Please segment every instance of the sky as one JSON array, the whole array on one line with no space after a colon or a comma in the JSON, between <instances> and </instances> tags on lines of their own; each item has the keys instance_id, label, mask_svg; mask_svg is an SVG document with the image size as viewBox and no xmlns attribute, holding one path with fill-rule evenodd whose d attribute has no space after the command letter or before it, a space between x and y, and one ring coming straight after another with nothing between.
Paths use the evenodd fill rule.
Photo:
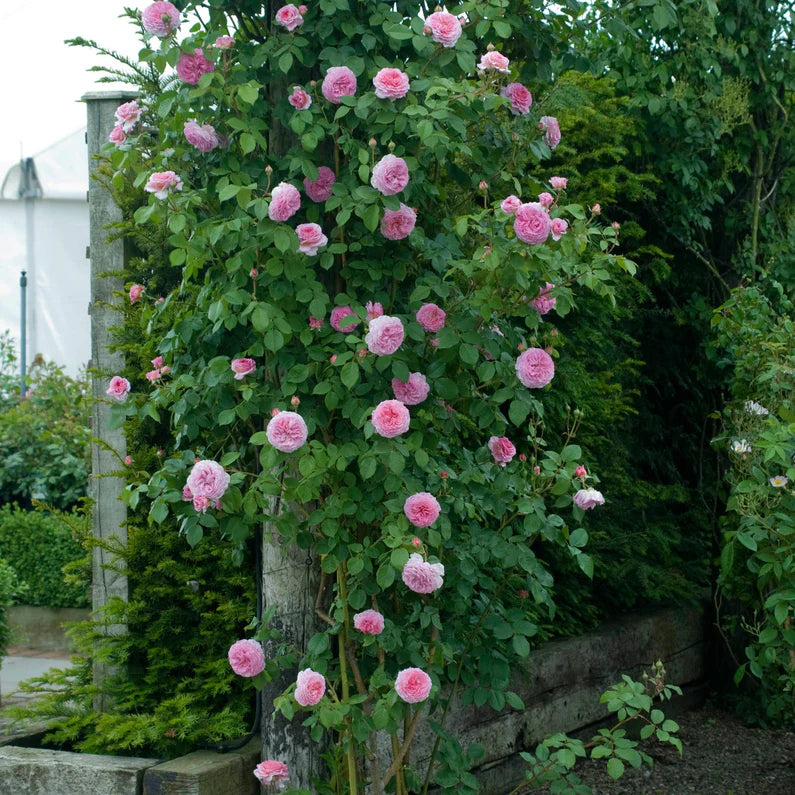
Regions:
<instances>
[{"instance_id":1,"label":"sky","mask_svg":"<svg viewBox=\"0 0 795 795\"><path fill-rule=\"evenodd\" d=\"M134 56L140 45L135 29L128 20L118 18L125 7L144 8L150 0L0 0L0 29L4 34L0 57L0 83L3 99L0 128L0 182L10 165L19 160L21 147L23 156L32 156L85 125L86 107L78 101L85 92L112 88L95 82L98 74L87 72L88 67L100 62L91 49L67 47L65 39L79 36L96 41L127 56Z\"/></svg>"}]
</instances>

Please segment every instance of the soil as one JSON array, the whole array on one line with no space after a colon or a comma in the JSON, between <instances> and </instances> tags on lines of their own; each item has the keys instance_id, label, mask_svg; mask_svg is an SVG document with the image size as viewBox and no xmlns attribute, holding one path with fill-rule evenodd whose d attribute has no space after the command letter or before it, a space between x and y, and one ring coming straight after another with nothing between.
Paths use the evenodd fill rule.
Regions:
<instances>
[{"instance_id":1,"label":"soil","mask_svg":"<svg viewBox=\"0 0 795 795\"><path fill-rule=\"evenodd\" d=\"M749 728L735 717L715 707L708 706L676 716L680 729L677 735L683 742L683 757L669 744L649 741L642 744L642 749L654 759L654 767L628 768L622 777L615 782L606 774L604 761L586 761L578 764L574 771L592 788L594 795L685 795L691 793L702 795L795 795L795 732Z\"/></svg>"}]
</instances>

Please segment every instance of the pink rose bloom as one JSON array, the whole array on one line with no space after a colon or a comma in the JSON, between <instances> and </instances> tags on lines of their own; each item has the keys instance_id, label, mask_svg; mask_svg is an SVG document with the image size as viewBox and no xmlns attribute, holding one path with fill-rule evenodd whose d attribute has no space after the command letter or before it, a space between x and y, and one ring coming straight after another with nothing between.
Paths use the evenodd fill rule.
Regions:
<instances>
[{"instance_id":1,"label":"pink rose bloom","mask_svg":"<svg viewBox=\"0 0 795 795\"><path fill-rule=\"evenodd\" d=\"M412 553L403 569L402 578L405 585L415 593L429 594L442 587L445 570L442 563L427 563L419 553Z\"/></svg>"},{"instance_id":2,"label":"pink rose bloom","mask_svg":"<svg viewBox=\"0 0 795 795\"><path fill-rule=\"evenodd\" d=\"M529 388L541 388L550 382L554 376L554 362L547 352L539 348L529 348L517 358L515 365L517 376L522 384Z\"/></svg>"},{"instance_id":3,"label":"pink rose bloom","mask_svg":"<svg viewBox=\"0 0 795 795\"><path fill-rule=\"evenodd\" d=\"M368 301L366 304L367 320L369 322L384 315L383 305L379 302Z\"/></svg>"},{"instance_id":4,"label":"pink rose bloom","mask_svg":"<svg viewBox=\"0 0 795 795\"><path fill-rule=\"evenodd\" d=\"M216 38L214 45L217 49L227 50L233 46L235 42L234 37L227 35L223 35Z\"/></svg>"},{"instance_id":5,"label":"pink rose bloom","mask_svg":"<svg viewBox=\"0 0 795 795\"><path fill-rule=\"evenodd\" d=\"M291 453L303 446L307 439L307 426L300 414L290 411L281 411L271 418L266 428L266 434L269 441L277 450L287 453Z\"/></svg>"},{"instance_id":6,"label":"pink rose bloom","mask_svg":"<svg viewBox=\"0 0 795 795\"><path fill-rule=\"evenodd\" d=\"M324 323L323 319L318 319L310 315L309 322L309 329L321 329Z\"/></svg>"},{"instance_id":7,"label":"pink rose bloom","mask_svg":"<svg viewBox=\"0 0 795 795\"><path fill-rule=\"evenodd\" d=\"M554 241L558 240L567 232L568 224L566 220L561 218L554 218L551 222L551 234Z\"/></svg>"},{"instance_id":8,"label":"pink rose bloom","mask_svg":"<svg viewBox=\"0 0 795 795\"><path fill-rule=\"evenodd\" d=\"M155 369L150 371L145 374L146 379L152 382L157 380L161 378L161 373L159 369Z\"/></svg>"},{"instance_id":9,"label":"pink rose bloom","mask_svg":"<svg viewBox=\"0 0 795 795\"><path fill-rule=\"evenodd\" d=\"M353 618L354 627L362 633L374 635L379 635L384 629L385 624L383 615L375 610L370 609L355 614Z\"/></svg>"},{"instance_id":10,"label":"pink rose bloom","mask_svg":"<svg viewBox=\"0 0 795 795\"><path fill-rule=\"evenodd\" d=\"M545 315L555 307L556 303L556 299L550 295L552 289L554 289L554 284L546 282L543 288L540 288L538 296L529 302L537 311L541 315Z\"/></svg>"},{"instance_id":11,"label":"pink rose bloom","mask_svg":"<svg viewBox=\"0 0 795 795\"><path fill-rule=\"evenodd\" d=\"M341 104L341 96L350 96L355 94L357 89L357 81L355 76L351 70L345 66L336 66L328 69L321 85L321 91L326 100L334 104Z\"/></svg>"},{"instance_id":12,"label":"pink rose bloom","mask_svg":"<svg viewBox=\"0 0 795 795\"><path fill-rule=\"evenodd\" d=\"M330 319L330 325L337 331L345 333L349 333L355 329L358 324L358 318L348 325L341 327L341 321L347 317L355 317L355 313L349 305L344 306L337 306L332 309Z\"/></svg>"},{"instance_id":13,"label":"pink rose bloom","mask_svg":"<svg viewBox=\"0 0 795 795\"><path fill-rule=\"evenodd\" d=\"M400 347L404 338L404 330L403 325L399 318L383 315L373 319L370 323L368 332L364 339L369 351L380 356L394 354Z\"/></svg>"},{"instance_id":14,"label":"pink rose bloom","mask_svg":"<svg viewBox=\"0 0 795 795\"><path fill-rule=\"evenodd\" d=\"M297 225L296 230L299 240L298 252L313 256L317 255L318 249L326 246L328 242L328 238L324 235L320 226L314 222Z\"/></svg>"},{"instance_id":15,"label":"pink rose bloom","mask_svg":"<svg viewBox=\"0 0 795 795\"><path fill-rule=\"evenodd\" d=\"M396 378L393 378L391 384L396 399L406 405L417 405L423 402L427 398L430 388L424 375L420 373L411 373L407 382L403 382Z\"/></svg>"},{"instance_id":16,"label":"pink rose bloom","mask_svg":"<svg viewBox=\"0 0 795 795\"><path fill-rule=\"evenodd\" d=\"M140 119L143 111L139 106L137 100L133 100L119 106L115 112L115 118L125 133L130 132L135 126Z\"/></svg>"},{"instance_id":17,"label":"pink rose bloom","mask_svg":"<svg viewBox=\"0 0 795 795\"><path fill-rule=\"evenodd\" d=\"M592 509L597 506L606 503L603 495L598 490L591 488L578 490L573 499L574 504L582 510Z\"/></svg>"},{"instance_id":18,"label":"pink rose bloom","mask_svg":"<svg viewBox=\"0 0 795 795\"><path fill-rule=\"evenodd\" d=\"M511 110L514 115L525 115L529 113L532 102L532 96L529 90L520 83L509 83L509 84L501 89L500 95L509 99L511 106Z\"/></svg>"},{"instance_id":19,"label":"pink rose bloom","mask_svg":"<svg viewBox=\"0 0 795 795\"><path fill-rule=\"evenodd\" d=\"M440 515L441 509L440 505L434 496L426 492L419 492L408 497L405 501L403 510L410 523L416 527L423 528L428 527L434 523Z\"/></svg>"},{"instance_id":20,"label":"pink rose bloom","mask_svg":"<svg viewBox=\"0 0 795 795\"><path fill-rule=\"evenodd\" d=\"M308 109L312 104L312 99L310 95L299 86L294 86L292 93L288 98L288 101L295 109L300 110Z\"/></svg>"},{"instance_id":21,"label":"pink rose bloom","mask_svg":"<svg viewBox=\"0 0 795 795\"><path fill-rule=\"evenodd\" d=\"M419 668L407 668L399 672L396 678L395 685L395 689L401 699L407 703L418 703L427 699L432 687L432 681L429 675Z\"/></svg>"},{"instance_id":22,"label":"pink rose bloom","mask_svg":"<svg viewBox=\"0 0 795 795\"><path fill-rule=\"evenodd\" d=\"M250 358L238 358L232 360L230 365L233 372L235 373L234 378L236 380L242 380L247 375L253 373L256 369L256 363L254 359Z\"/></svg>"},{"instance_id":23,"label":"pink rose bloom","mask_svg":"<svg viewBox=\"0 0 795 795\"><path fill-rule=\"evenodd\" d=\"M373 79L373 84L375 89L375 93L378 98L394 100L405 97L409 90L410 84L408 75L397 68L382 68Z\"/></svg>"},{"instance_id":24,"label":"pink rose bloom","mask_svg":"<svg viewBox=\"0 0 795 795\"><path fill-rule=\"evenodd\" d=\"M587 470L583 465L579 465L574 472L575 477L585 479L587 476Z\"/></svg>"},{"instance_id":25,"label":"pink rose bloom","mask_svg":"<svg viewBox=\"0 0 795 795\"><path fill-rule=\"evenodd\" d=\"M593 214L596 215L601 213L601 207L599 203L595 203L590 209Z\"/></svg>"},{"instance_id":26,"label":"pink rose bloom","mask_svg":"<svg viewBox=\"0 0 795 795\"><path fill-rule=\"evenodd\" d=\"M145 192L153 193L157 199L166 199L172 190L181 191L183 184L179 176L173 171L166 171L164 172L156 172L151 175L144 188Z\"/></svg>"},{"instance_id":27,"label":"pink rose bloom","mask_svg":"<svg viewBox=\"0 0 795 795\"><path fill-rule=\"evenodd\" d=\"M164 367L165 362L162 356L156 356L151 362L154 368L160 368Z\"/></svg>"},{"instance_id":28,"label":"pink rose bloom","mask_svg":"<svg viewBox=\"0 0 795 795\"><path fill-rule=\"evenodd\" d=\"M304 20L300 10L292 4L288 4L277 11L275 18L276 22L280 24L286 28L288 32L292 32L296 28L302 24Z\"/></svg>"},{"instance_id":29,"label":"pink rose bloom","mask_svg":"<svg viewBox=\"0 0 795 795\"><path fill-rule=\"evenodd\" d=\"M551 206L554 202L554 197L548 192L542 192L538 197L538 203L547 208Z\"/></svg>"},{"instance_id":30,"label":"pink rose bloom","mask_svg":"<svg viewBox=\"0 0 795 795\"><path fill-rule=\"evenodd\" d=\"M546 241L551 230L551 220L547 211L540 203L526 203L517 209L515 214L514 231L518 239L531 245L541 244Z\"/></svg>"},{"instance_id":31,"label":"pink rose bloom","mask_svg":"<svg viewBox=\"0 0 795 795\"><path fill-rule=\"evenodd\" d=\"M300 208L301 202L300 193L296 187L288 183L281 182L271 191L271 201L268 207L268 215L271 220L279 222L285 222L295 214Z\"/></svg>"},{"instance_id":32,"label":"pink rose bloom","mask_svg":"<svg viewBox=\"0 0 795 795\"><path fill-rule=\"evenodd\" d=\"M567 185L568 179L563 177L554 176L550 178L549 182L552 187L557 190L561 190L566 189Z\"/></svg>"},{"instance_id":33,"label":"pink rose bloom","mask_svg":"<svg viewBox=\"0 0 795 795\"><path fill-rule=\"evenodd\" d=\"M501 202L501 209L506 213L512 216L522 204L522 200L512 194Z\"/></svg>"},{"instance_id":34,"label":"pink rose bloom","mask_svg":"<svg viewBox=\"0 0 795 795\"><path fill-rule=\"evenodd\" d=\"M559 124L556 118L551 116L542 116L539 121L539 128L544 131L544 141L553 151L557 146L561 139L561 134Z\"/></svg>"},{"instance_id":35,"label":"pink rose bloom","mask_svg":"<svg viewBox=\"0 0 795 795\"><path fill-rule=\"evenodd\" d=\"M449 48L454 46L462 34L462 28L460 20L453 15L445 11L436 11L428 16L425 21L426 29L431 32L433 40L441 44L444 48Z\"/></svg>"},{"instance_id":36,"label":"pink rose bloom","mask_svg":"<svg viewBox=\"0 0 795 795\"><path fill-rule=\"evenodd\" d=\"M410 422L410 413L404 404L397 400L384 400L376 406L371 415L371 421L376 432L383 437L391 438L401 435L409 430Z\"/></svg>"},{"instance_id":37,"label":"pink rose bloom","mask_svg":"<svg viewBox=\"0 0 795 795\"><path fill-rule=\"evenodd\" d=\"M298 673L296 682L295 699L303 707L315 705L323 698L326 687L325 679L323 675L314 671L310 668L306 668Z\"/></svg>"},{"instance_id":38,"label":"pink rose bloom","mask_svg":"<svg viewBox=\"0 0 795 795\"><path fill-rule=\"evenodd\" d=\"M187 141L201 152L206 153L217 147L219 142L214 128L209 124L200 125L194 120L190 120L184 124L184 134Z\"/></svg>"},{"instance_id":39,"label":"pink rose bloom","mask_svg":"<svg viewBox=\"0 0 795 795\"><path fill-rule=\"evenodd\" d=\"M488 445L490 451L496 463L503 467L512 460L516 453L516 449L512 442L506 437L491 436L489 440Z\"/></svg>"},{"instance_id":40,"label":"pink rose bloom","mask_svg":"<svg viewBox=\"0 0 795 795\"><path fill-rule=\"evenodd\" d=\"M144 10L141 15L141 20L143 27L146 32L157 36L163 38L168 36L179 28L180 24L180 12L172 3L164 0L160 0L153 3Z\"/></svg>"},{"instance_id":41,"label":"pink rose bloom","mask_svg":"<svg viewBox=\"0 0 795 795\"><path fill-rule=\"evenodd\" d=\"M130 287L129 293L129 299L132 304L137 301L145 290L144 286L139 284L135 284Z\"/></svg>"},{"instance_id":42,"label":"pink rose bloom","mask_svg":"<svg viewBox=\"0 0 795 795\"><path fill-rule=\"evenodd\" d=\"M336 179L334 172L328 166L320 166L318 169L318 177L316 181L311 181L307 178L304 179L304 186L307 196L313 201L319 203L328 200L332 195L332 189Z\"/></svg>"},{"instance_id":43,"label":"pink rose bloom","mask_svg":"<svg viewBox=\"0 0 795 795\"><path fill-rule=\"evenodd\" d=\"M112 130L107 139L118 147L126 142L127 137L121 125L116 125Z\"/></svg>"},{"instance_id":44,"label":"pink rose bloom","mask_svg":"<svg viewBox=\"0 0 795 795\"><path fill-rule=\"evenodd\" d=\"M407 164L403 159L392 154L387 154L373 168L370 181L372 186L384 195L394 195L400 192L409 184L409 174Z\"/></svg>"},{"instance_id":45,"label":"pink rose bloom","mask_svg":"<svg viewBox=\"0 0 795 795\"><path fill-rule=\"evenodd\" d=\"M445 326L446 314L440 307L433 303L426 303L416 312L416 318L426 332L436 332L440 330Z\"/></svg>"},{"instance_id":46,"label":"pink rose bloom","mask_svg":"<svg viewBox=\"0 0 795 795\"><path fill-rule=\"evenodd\" d=\"M106 394L119 402L125 402L130 391L130 384L128 380L120 376L115 376L111 378Z\"/></svg>"},{"instance_id":47,"label":"pink rose bloom","mask_svg":"<svg viewBox=\"0 0 795 795\"><path fill-rule=\"evenodd\" d=\"M199 497L205 497L210 500L220 500L229 486L230 476L221 465L212 460L199 460L194 465L187 479L186 484L194 498Z\"/></svg>"},{"instance_id":48,"label":"pink rose bloom","mask_svg":"<svg viewBox=\"0 0 795 795\"><path fill-rule=\"evenodd\" d=\"M490 50L483 55L477 66L478 70L485 70L492 69L504 73L509 73L509 59L495 50Z\"/></svg>"},{"instance_id":49,"label":"pink rose bloom","mask_svg":"<svg viewBox=\"0 0 795 795\"><path fill-rule=\"evenodd\" d=\"M228 657L232 669L237 675L245 677L252 677L257 675L265 669L265 658L261 643L251 639L243 639L236 642L229 648Z\"/></svg>"},{"instance_id":50,"label":"pink rose bloom","mask_svg":"<svg viewBox=\"0 0 795 795\"><path fill-rule=\"evenodd\" d=\"M380 227L381 234L389 240L399 240L408 237L415 227L417 214L413 209L401 203L399 210L385 210Z\"/></svg>"},{"instance_id":51,"label":"pink rose bloom","mask_svg":"<svg viewBox=\"0 0 795 795\"><path fill-rule=\"evenodd\" d=\"M206 73L212 73L215 69L215 65L204 56L202 49L198 48L194 50L194 54L182 53L179 58L176 69L178 77L185 83L192 85L197 85L202 75Z\"/></svg>"},{"instance_id":52,"label":"pink rose bloom","mask_svg":"<svg viewBox=\"0 0 795 795\"><path fill-rule=\"evenodd\" d=\"M281 791L284 787L284 784L289 781L289 770L286 764L282 762L274 760L265 760L257 765L253 772L254 776L264 785L269 786L277 786Z\"/></svg>"}]
</instances>

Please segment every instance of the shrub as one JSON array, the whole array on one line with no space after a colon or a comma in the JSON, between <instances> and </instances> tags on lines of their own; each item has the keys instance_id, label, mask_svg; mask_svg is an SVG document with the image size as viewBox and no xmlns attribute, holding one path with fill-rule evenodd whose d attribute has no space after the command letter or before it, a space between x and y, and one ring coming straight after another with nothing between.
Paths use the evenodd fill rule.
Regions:
<instances>
[{"instance_id":1,"label":"shrub","mask_svg":"<svg viewBox=\"0 0 795 795\"><path fill-rule=\"evenodd\" d=\"M25 588L19 581L15 571L4 559L0 558L0 667L2 664L2 660L6 654L11 638L11 630L7 618L7 608L13 604L15 597L24 592Z\"/></svg>"}]
</instances>

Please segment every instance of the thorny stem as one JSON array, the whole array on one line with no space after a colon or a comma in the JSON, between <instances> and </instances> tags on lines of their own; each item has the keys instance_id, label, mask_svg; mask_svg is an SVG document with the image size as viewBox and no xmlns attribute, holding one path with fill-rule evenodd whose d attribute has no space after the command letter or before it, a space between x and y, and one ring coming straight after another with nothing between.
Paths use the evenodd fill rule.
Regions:
<instances>
[{"instance_id":1,"label":"thorny stem","mask_svg":"<svg viewBox=\"0 0 795 795\"><path fill-rule=\"evenodd\" d=\"M422 712L422 708L418 708L412 717L408 726L408 730L404 732L404 738L399 750L395 756L391 765L384 777L383 781L384 787L402 766L402 761L408 750L411 743ZM394 744L396 745L396 737L393 735Z\"/></svg>"},{"instance_id":2,"label":"thorny stem","mask_svg":"<svg viewBox=\"0 0 795 795\"><path fill-rule=\"evenodd\" d=\"M341 563L337 568L337 580L340 597L343 602L344 619L342 628L338 636L340 672L342 691L342 699L345 704L349 702L350 692L347 669L346 643L349 629L349 619L347 601L347 592L344 573ZM359 790L358 785L355 755L352 740L351 721L350 714L345 718L347 746L346 752L347 762L349 791L351 795L357 795Z\"/></svg>"}]
</instances>

